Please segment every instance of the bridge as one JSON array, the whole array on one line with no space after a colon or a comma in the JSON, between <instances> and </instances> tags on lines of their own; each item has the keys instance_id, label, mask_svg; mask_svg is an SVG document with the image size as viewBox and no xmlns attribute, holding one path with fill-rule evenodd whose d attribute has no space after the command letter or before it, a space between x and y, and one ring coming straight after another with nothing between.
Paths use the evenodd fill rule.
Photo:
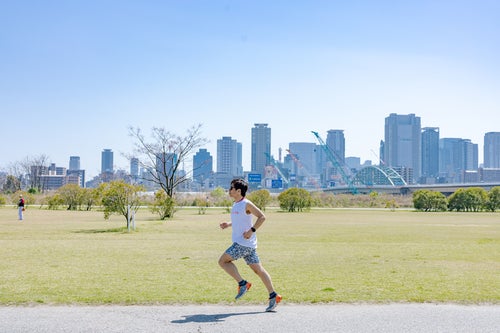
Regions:
<instances>
[{"instance_id":1,"label":"bridge","mask_svg":"<svg viewBox=\"0 0 500 333\"><path fill-rule=\"evenodd\" d=\"M494 187L500 186L500 182L494 182L486 183L483 182L479 183L457 183L435 184L398 185L397 186L387 185L355 185L359 194L368 194L372 192L392 194L395 195L412 195L413 192L424 189L443 193L446 197L450 195L461 188L467 189L468 188L479 187L484 189L487 191ZM344 193L348 194L352 194L351 188L348 186L336 186L334 187L322 189L325 192L340 194Z\"/></svg>"}]
</instances>

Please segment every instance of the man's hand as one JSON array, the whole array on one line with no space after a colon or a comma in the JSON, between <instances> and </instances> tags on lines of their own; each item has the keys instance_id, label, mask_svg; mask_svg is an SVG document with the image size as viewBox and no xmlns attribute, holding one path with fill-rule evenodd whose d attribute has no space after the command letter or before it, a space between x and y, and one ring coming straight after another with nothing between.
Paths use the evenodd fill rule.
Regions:
<instances>
[{"instance_id":1,"label":"man's hand","mask_svg":"<svg viewBox=\"0 0 500 333\"><path fill-rule=\"evenodd\" d=\"M221 229L225 229L231 226L231 223L226 222L222 222L221 224L220 222L220 227Z\"/></svg>"},{"instance_id":2,"label":"man's hand","mask_svg":"<svg viewBox=\"0 0 500 333\"><path fill-rule=\"evenodd\" d=\"M248 231L247 229L247 231L243 233L243 235L245 239L249 239L252 236L253 232L250 228Z\"/></svg>"}]
</instances>

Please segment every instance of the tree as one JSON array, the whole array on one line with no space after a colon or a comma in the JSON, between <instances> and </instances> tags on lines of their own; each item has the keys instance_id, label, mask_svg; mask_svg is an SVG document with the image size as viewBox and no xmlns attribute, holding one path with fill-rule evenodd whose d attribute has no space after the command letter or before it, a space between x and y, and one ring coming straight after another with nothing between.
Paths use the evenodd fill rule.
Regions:
<instances>
[{"instance_id":1,"label":"tree","mask_svg":"<svg viewBox=\"0 0 500 333\"><path fill-rule=\"evenodd\" d=\"M498 185L497 187L493 187L488 193L488 198L486 206L486 208L490 211L494 212L498 209L500 209L500 188Z\"/></svg>"},{"instance_id":2,"label":"tree","mask_svg":"<svg viewBox=\"0 0 500 333\"><path fill-rule=\"evenodd\" d=\"M189 129L185 136L180 136L170 132L164 128L152 127L151 141L147 141L140 128L129 127L129 134L135 141L134 155L128 158L137 157L141 166L145 169L147 175L144 179L152 182L159 186L165 193L170 200L174 200L175 189L180 185L190 179L191 171L183 173L179 172L187 159L195 150L207 142L207 139L201 137L201 124ZM166 215L173 216L173 211Z\"/></svg>"},{"instance_id":3,"label":"tree","mask_svg":"<svg viewBox=\"0 0 500 333\"><path fill-rule=\"evenodd\" d=\"M144 190L142 186L134 185L125 183L123 180L118 180L105 183L101 183L99 186L99 191L102 196L102 204L104 207L104 218L109 219L110 215L114 213L124 216L127 222L127 227L129 221L128 216L129 212L128 208L130 207L130 211L135 213L138 209L140 205L140 199L139 192Z\"/></svg>"},{"instance_id":4,"label":"tree","mask_svg":"<svg viewBox=\"0 0 500 333\"><path fill-rule=\"evenodd\" d=\"M413 193L413 202L415 209L423 211L447 211L447 200L443 193L427 190L418 190Z\"/></svg>"},{"instance_id":5,"label":"tree","mask_svg":"<svg viewBox=\"0 0 500 333\"><path fill-rule=\"evenodd\" d=\"M451 211L455 210L458 211L473 211L475 212L483 210L487 205L488 200L488 196L487 191L483 189L478 187L465 189L461 188L456 191L449 197L448 202L448 209Z\"/></svg>"},{"instance_id":6,"label":"tree","mask_svg":"<svg viewBox=\"0 0 500 333\"><path fill-rule=\"evenodd\" d=\"M266 189L262 189L249 193L246 197L253 202L257 207L263 211L265 211L266 206L268 205L271 200L271 196L269 191Z\"/></svg>"},{"instance_id":7,"label":"tree","mask_svg":"<svg viewBox=\"0 0 500 333\"><path fill-rule=\"evenodd\" d=\"M42 154L37 156L27 157L22 161L17 163L19 167L13 167L13 168L22 172L20 178L27 175L29 180L28 185L28 189L35 189L39 192L43 193L46 189L46 185L43 181L42 175L46 174L48 167L49 156Z\"/></svg>"},{"instance_id":8,"label":"tree","mask_svg":"<svg viewBox=\"0 0 500 333\"><path fill-rule=\"evenodd\" d=\"M312 200L311 195L307 190L299 188L291 188L282 192L278 195L278 199L281 209L286 210L289 212L302 211L311 207Z\"/></svg>"},{"instance_id":9,"label":"tree","mask_svg":"<svg viewBox=\"0 0 500 333\"><path fill-rule=\"evenodd\" d=\"M167 196L163 190L155 191L155 196L153 205L151 208L151 212L159 214L161 221L172 217L175 212L175 203L173 198Z\"/></svg>"},{"instance_id":10,"label":"tree","mask_svg":"<svg viewBox=\"0 0 500 333\"><path fill-rule=\"evenodd\" d=\"M6 181L3 185L3 192L7 194L14 193L21 190L21 184L19 179L12 175L8 175L6 179Z\"/></svg>"},{"instance_id":11,"label":"tree","mask_svg":"<svg viewBox=\"0 0 500 333\"><path fill-rule=\"evenodd\" d=\"M58 189L57 191L64 203L68 206L66 210L75 210L80 209L83 202L83 195L84 189L80 188L79 184L66 184Z\"/></svg>"}]
</instances>

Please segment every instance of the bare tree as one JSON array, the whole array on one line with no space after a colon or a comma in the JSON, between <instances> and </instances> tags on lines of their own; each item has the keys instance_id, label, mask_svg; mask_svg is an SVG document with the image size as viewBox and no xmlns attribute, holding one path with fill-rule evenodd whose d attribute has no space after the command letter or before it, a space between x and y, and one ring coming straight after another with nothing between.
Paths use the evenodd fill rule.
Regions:
<instances>
[{"instance_id":1,"label":"bare tree","mask_svg":"<svg viewBox=\"0 0 500 333\"><path fill-rule=\"evenodd\" d=\"M47 173L49 157L44 154L36 156L29 156L25 157L22 161L15 162L10 164L9 168L9 172L20 180L22 184L27 185L29 189L35 189L42 193L45 189L45 185L42 180L42 175L48 174Z\"/></svg>"},{"instance_id":2,"label":"bare tree","mask_svg":"<svg viewBox=\"0 0 500 333\"><path fill-rule=\"evenodd\" d=\"M207 139L201 137L201 124L189 128L185 136L179 136L163 128L153 127L151 134L151 141L147 140L139 128L129 127L129 135L135 139L135 147L134 152L139 160L139 165L145 169L147 174L143 179L151 181L161 187L168 197L172 198L177 187L188 180L192 171L187 171L184 173L180 173L180 168L191 154L198 148L207 143Z\"/></svg>"}]
</instances>

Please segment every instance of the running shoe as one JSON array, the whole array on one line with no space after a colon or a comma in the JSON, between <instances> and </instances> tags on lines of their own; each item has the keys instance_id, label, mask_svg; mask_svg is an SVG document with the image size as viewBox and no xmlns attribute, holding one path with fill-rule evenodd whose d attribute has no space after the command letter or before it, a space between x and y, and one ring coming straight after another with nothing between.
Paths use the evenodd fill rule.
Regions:
<instances>
[{"instance_id":1,"label":"running shoe","mask_svg":"<svg viewBox=\"0 0 500 333\"><path fill-rule=\"evenodd\" d=\"M274 310L278 304L279 303L281 302L282 298L282 296L281 295L277 295L274 297L269 299L269 305L266 309L265 311L268 312L270 312Z\"/></svg>"},{"instance_id":2,"label":"running shoe","mask_svg":"<svg viewBox=\"0 0 500 333\"><path fill-rule=\"evenodd\" d=\"M238 286L238 292L235 298L235 299L239 299L240 298L251 288L252 284L250 282L246 282L246 284L242 286Z\"/></svg>"}]
</instances>

